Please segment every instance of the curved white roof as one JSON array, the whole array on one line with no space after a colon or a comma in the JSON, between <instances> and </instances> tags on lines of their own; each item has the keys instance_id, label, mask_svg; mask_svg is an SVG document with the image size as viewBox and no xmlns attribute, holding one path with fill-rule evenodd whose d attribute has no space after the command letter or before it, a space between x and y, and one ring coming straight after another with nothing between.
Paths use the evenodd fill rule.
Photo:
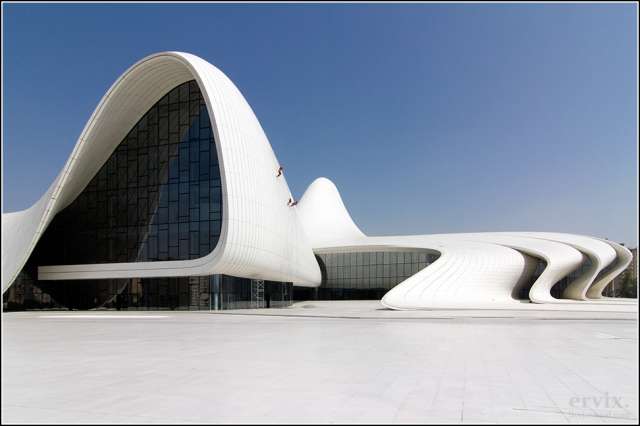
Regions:
<instances>
[{"instance_id":1,"label":"curved white roof","mask_svg":"<svg viewBox=\"0 0 640 426\"><path fill-rule=\"evenodd\" d=\"M522 303L514 298L520 288L532 280L539 260L544 262L545 268L530 287L529 300L536 303L611 303L602 298L602 291L610 281L627 267L631 260L630 250L612 242L586 236L556 233L513 232L417 235L413 236L367 236L357 226L349 214L335 185L326 178L315 179L295 207L286 203L292 197L284 176L277 176L279 164L268 140L253 111L235 85L217 68L194 55L178 52L163 52L146 57L127 70L112 86L100 102L81 134L65 166L45 194L30 209L2 215L2 286L5 291L25 264L39 239L53 218L76 198L142 115L169 90L184 82L195 79L199 86L211 119L220 166L223 202L222 228L218 245L210 254L195 260L48 266L39 268L39 279L48 280L151 277L223 274L251 278L293 282L297 285L320 286L321 274L313 252L342 251L424 249L441 255L436 261L390 290L382 300L383 305L396 309L416 309ZM572 273L576 275L559 300L550 295L552 286Z\"/></svg>"},{"instance_id":2,"label":"curved white roof","mask_svg":"<svg viewBox=\"0 0 640 426\"><path fill-rule=\"evenodd\" d=\"M508 305L522 302L514 298L520 288L533 278L538 259L544 263L544 269L531 285L528 301L536 303L550 303L563 304L588 303L601 298L602 291L611 280L625 269L631 261L631 253L620 245L596 238L570 234L539 232L460 233L405 236L366 236L358 228L349 214L335 185L325 178L320 178L312 183L300 201L300 218L314 250L318 252L345 251L354 252L375 249L401 250L418 248L440 253L438 260L391 289L382 299L383 305L396 309L423 309L439 307L464 307L490 305ZM551 295L552 286L573 273L578 275L568 283L567 289L559 300ZM609 302L603 298L598 303Z\"/></svg>"},{"instance_id":3,"label":"curved white roof","mask_svg":"<svg viewBox=\"0 0 640 426\"><path fill-rule=\"evenodd\" d=\"M358 228L349 214L334 183L327 178L321 177L313 181L300 200L297 208L299 217L308 240L313 247L319 247L341 239L357 239L365 236L363 232Z\"/></svg>"},{"instance_id":4,"label":"curved white roof","mask_svg":"<svg viewBox=\"0 0 640 426\"><path fill-rule=\"evenodd\" d=\"M287 201L291 194L284 176L275 178L279 165L268 139L249 105L234 84L217 68L194 55L178 52L165 52L146 57L127 70L112 86L100 102L80 136L66 164L50 188L34 206L26 210L2 216L2 246L12 248L2 251L2 279L3 291L12 283L54 215L73 201L108 158L139 118L170 89L195 78L205 100L214 131L222 181L223 221L219 243L209 255L195 260L51 266L39 268L40 279L79 279L224 274L243 277L295 282L300 285L320 285L320 271L310 246L305 238L295 209L288 206Z\"/></svg>"}]
</instances>

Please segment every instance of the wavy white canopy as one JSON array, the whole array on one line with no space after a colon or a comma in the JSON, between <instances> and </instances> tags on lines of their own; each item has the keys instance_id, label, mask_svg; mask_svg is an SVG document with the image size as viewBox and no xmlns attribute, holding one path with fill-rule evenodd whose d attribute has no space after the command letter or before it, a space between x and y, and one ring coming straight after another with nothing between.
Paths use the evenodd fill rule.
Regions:
<instances>
[{"instance_id":1,"label":"wavy white canopy","mask_svg":"<svg viewBox=\"0 0 640 426\"><path fill-rule=\"evenodd\" d=\"M310 185L299 203L299 216L315 252L348 251L355 252L370 249L401 250L411 248L425 249L441 254L435 262L391 289L382 299L383 305L396 309L421 309L439 307L465 307L522 303L515 298L520 289L535 277L528 294L530 302L563 304L592 303L592 299L601 299L596 303L606 303L601 297L602 289L629 265L632 256L629 250L619 244L590 237L569 234L524 232L474 233L371 237L364 235L352 220L335 185L326 178L319 178ZM551 295L551 288L561 280L574 275L560 300ZM534 274L539 261L545 265L542 271L536 278Z\"/></svg>"},{"instance_id":2,"label":"wavy white canopy","mask_svg":"<svg viewBox=\"0 0 640 426\"><path fill-rule=\"evenodd\" d=\"M224 274L242 277L291 282L305 286L320 286L321 274L313 252L354 251L373 248L386 250L423 249L440 254L436 261L390 290L382 300L383 305L396 309L414 309L518 303L516 296L521 288L536 277L529 291L529 300L538 303L612 303L601 297L605 286L629 265L632 253L620 245L596 238L558 233L479 233L368 237L357 227L349 214L335 185L326 178L319 178L311 184L296 207L290 207L286 201L292 197L284 176L275 176L279 165L268 139L249 105L234 84L216 67L190 53L164 52L144 58L126 71L106 93L83 130L66 164L46 193L30 209L2 215L2 292L9 287L25 264L39 239L53 218L77 197L139 119L155 103L171 89L189 80L196 80L204 98L212 124L220 167L223 203L222 228L218 245L210 254L195 260L49 266L39 267L38 278L44 280L123 278ZM566 277L572 277L561 299L554 298L550 292L554 284ZM539 262L544 262L544 270L534 277Z\"/></svg>"}]
</instances>

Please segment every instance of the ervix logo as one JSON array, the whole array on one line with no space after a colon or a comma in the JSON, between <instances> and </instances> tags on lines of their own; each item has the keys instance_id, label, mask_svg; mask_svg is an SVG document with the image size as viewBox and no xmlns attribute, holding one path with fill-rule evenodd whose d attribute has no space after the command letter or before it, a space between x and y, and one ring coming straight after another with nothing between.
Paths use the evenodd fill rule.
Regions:
<instances>
[{"instance_id":1,"label":"ervix logo","mask_svg":"<svg viewBox=\"0 0 640 426\"><path fill-rule=\"evenodd\" d=\"M574 408L589 408L612 409L618 408L623 409L627 408L628 404L623 404L621 396L612 396L605 392L604 396L594 396L572 397L569 402L569 405Z\"/></svg>"}]
</instances>

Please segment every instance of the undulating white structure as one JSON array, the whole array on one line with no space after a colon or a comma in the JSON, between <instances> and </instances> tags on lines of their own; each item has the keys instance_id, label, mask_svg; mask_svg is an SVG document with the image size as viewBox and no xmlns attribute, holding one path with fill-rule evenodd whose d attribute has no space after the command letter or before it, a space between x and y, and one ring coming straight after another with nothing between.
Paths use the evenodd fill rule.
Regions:
<instances>
[{"instance_id":1,"label":"undulating white structure","mask_svg":"<svg viewBox=\"0 0 640 426\"><path fill-rule=\"evenodd\" d=\"M83 130L64 168L41 199L27 210L2 215L2 286L4 294L31 265L31 279L54 289L56 282L120 280L114 294L141 284L147 279L224 276L292 283L297 287L322 288L327 281L348 282L348 291L371 287L370 283L378 282L376 289L383 289L382 305L398 310L501 305L526 301L557 304L632 303L602 299L602 290L631 263L631 252L619 244L593 237L556 233L509 232L375 237L365 235L353 222L334 184L326 178L315 179L299 202L295 202L275 154L256 116L236 86L218 68L191 54L167 51L146 57L127 70L106 93ZM49 231L51 240L70 245L59 253L49 255L41 239ZM70 213L72 225L54 225L63 231L48 230L58 214L78 211L78 219ZM93 258L78 256L71 242L84 240L89 239ZM92 219L105 209L110 216L96 225ZM553 296L553 286L563 281L563 290ZM162 305L163 290L159 290L157 306ZM140 291L140 298L157 297ZM210 195L219 190L220 200Z\"/></svg>"}]
</instances>

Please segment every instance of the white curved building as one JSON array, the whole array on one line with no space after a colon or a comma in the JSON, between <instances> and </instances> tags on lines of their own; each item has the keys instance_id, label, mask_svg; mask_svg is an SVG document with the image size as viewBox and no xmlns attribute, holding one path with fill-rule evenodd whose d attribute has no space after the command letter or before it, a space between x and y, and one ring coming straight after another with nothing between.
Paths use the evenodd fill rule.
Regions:
<instances>
[{"instance_id":1,"label":"white curved building","mask_svg":"<svg viewBox=\"0 0 640 426\"><path fill-rule=\"evenodd\" d=\"M127 70L106 93L83 130L65 166L45 194L30 209L2 215L2 284L5 309L56 306L83 308L112 307L135 309L214 309L289 304L294 288L304 296L327 298L381 298L382 304L393 309L494 306L529 301L537 303L624 303L602 299L602 290L631 263L631 252L620 245L593 237L552 233L487 233L368 237L354 224L333 182L323 178L315 180L296 204L271 146L257 118L236 86L216 67L190 53L166 52L146 57Z\"/></svg>"}]
</instances>

